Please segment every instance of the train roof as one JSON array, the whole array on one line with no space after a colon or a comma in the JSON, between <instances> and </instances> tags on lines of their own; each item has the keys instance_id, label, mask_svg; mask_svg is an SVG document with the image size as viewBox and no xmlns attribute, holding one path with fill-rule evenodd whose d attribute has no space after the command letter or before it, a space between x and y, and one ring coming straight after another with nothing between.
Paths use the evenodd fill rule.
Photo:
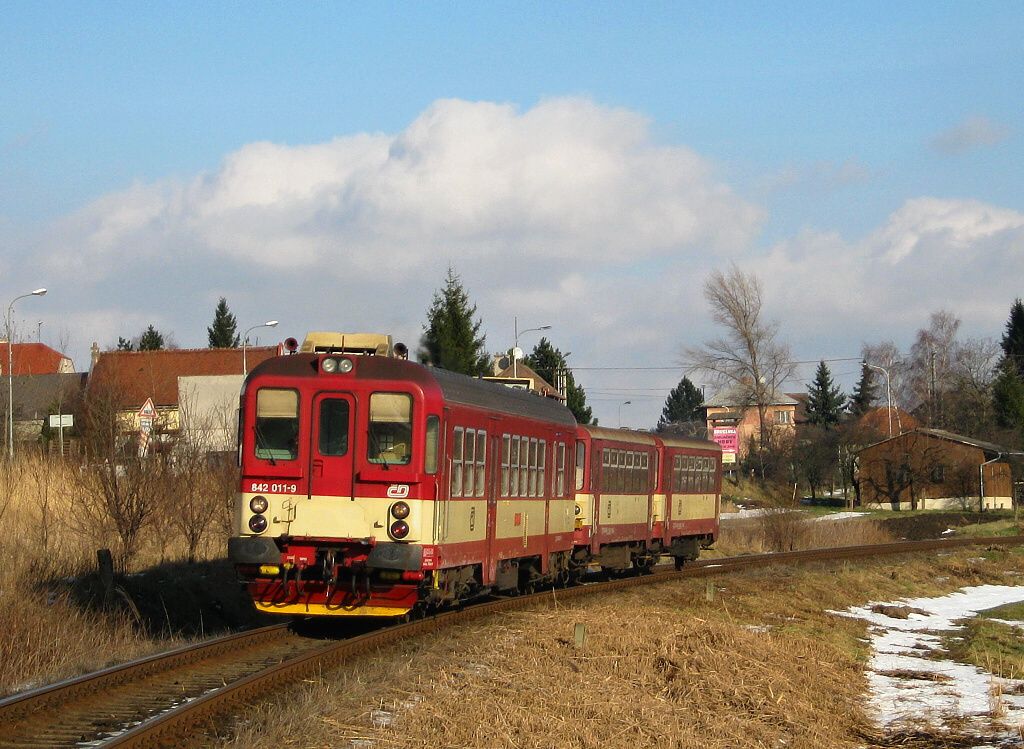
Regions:
<instances>
[{"instance_id":1,"label":"train roof","mask_svg":"<svg viewBox=\"0 0 1024 749\"><path fill-rule=\"evenodd\" d=\"M422 387L437 386L448 403L491 410L515 416L543 420L575 428L576 422L570 410L557 401L525 391L511 388L435 367L429 367L410 361L380 356L353 356L356 366L353 375L357 380L373 379L410 382ZM260 364L250 375L269 375L314 377L318 375L316 362L321 354L297 354L296 355L275 357Z\"/></svg>"},{"instance_id":2,"label":"train roof","mask_svg":"<svg viewBox=\"0 0 1024 749\"><path fill-rule=\"evenodd\" d=\"M689 439L656 435L646 432L624 429L618 429L589 425L581 425L593 438L637 444L656 445L659 440L667 447L721 451L721 446L717 443L709 440Z\"/></svg>"}]
</instances>

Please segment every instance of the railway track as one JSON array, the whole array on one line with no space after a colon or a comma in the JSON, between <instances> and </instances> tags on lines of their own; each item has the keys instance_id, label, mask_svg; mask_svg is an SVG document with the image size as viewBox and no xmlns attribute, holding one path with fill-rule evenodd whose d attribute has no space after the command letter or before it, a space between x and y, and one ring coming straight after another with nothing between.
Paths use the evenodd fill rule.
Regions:
<instances>
[{"instance_id":1,"label":"railway track","mask_svg":"<svg viewBox=\"0 0 1024 749\"><path fill-rule=\"evenodd\" d=\"M341 664L348 659L390 643L443 629L448 626L495 613L527 608L554 599L558 601L676 579L708 576L763 565L842 560L884 555L954 549L966 546L1024 545L1024 536L922 541L743 556L696 562L679 572L670 571L492 601L336 641L299 636L286 623L236 634L125 664L0 700L0 749L39 747L159 747L188 745L189 737L202 733L215 717L247 703L257 702L273 690Z\"/></svg>"}]
</instances>

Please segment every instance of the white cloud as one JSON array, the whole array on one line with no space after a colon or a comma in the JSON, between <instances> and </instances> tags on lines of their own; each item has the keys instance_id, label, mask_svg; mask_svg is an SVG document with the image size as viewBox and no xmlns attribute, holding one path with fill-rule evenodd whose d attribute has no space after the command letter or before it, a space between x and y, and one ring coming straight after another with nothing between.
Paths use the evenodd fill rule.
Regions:
<instances>
[{"instance_id":1,"label":"white cloud","mask_svg":"<svg viewBox=\"0 0 1024 749\"><path fill-rule=\"evenodd\" d=\"M712 333L701 289L709 270L732 260L763 278L768 311L801 358L858 354L861 340L908 339L934 309L948 308L963 315L966 329L997 336L1024 274L1024 213L975 201L920 198L908 200L873 231L860 238L843 237L825 226L810 228L767 249L756 245L764 212L715 178L713 165L687 147L656 142L641 114L574 98L548 100L522 112L507 104L437 101L398 135L362 133L302 147L254 142L226 156L218 170L189 179L140 184L106 195L55 224L38 245L31 267L52 292L45 305L60 315L43 329L64 325L74 334L76 362L87 362L87 345L136 335L150 322L185 346L203 346L217 297L225 295L242 328L272 317L283 322L274 335L302 337L308 329L381 330L416 347L426 310L450 263L461 274L494 351L511 345L513 315L522 328L553 325L548 335L579 367L601 365L657 366L678 364L683 346L697 344ZM676 372L586 373L580 381L591 389L648 388L650 415L635 405L630 424L655 423L664 395L682 375ZM860 179L856 164L809 169L814 181Z\"/></svg>"},{"instance_id":2,"label":"white cloud","mask_svg":"<svg viewBox=\"0 0 1024 749\"><path fill-rule=\"evenodd\" d=\"M195 253L272 269L316 269L344 277L389 273L415 276L441 253L453 262L514 254L522 262L574 262L628 263L698 245L722 250L746 245L756 234L764 213L714 180L709 164L690 149L653 142L645 119L632 111L603 107L582 99L550 99L522 113L510 105L449 100L438 101L396 136L362 134L337 138L327 143L296 147L255 142L227 156L218 171L200 176L186 184L172 181L138 186L102 198L60 223L51 239L51 264L98 276L121 260L143 253ZM76 250L71 253L59 250L73 238Z\"/></svg>"},{"instance_id":3,"label":"white cloud","mask_svg":"<svg viewBox=\"0 0 1024 749\"><path fill-rule=\"evenodd\" d=\"M975 329L985 325L985 335L997 336L1014 298L1020 295L1019 281L1024 275L1024 213L975 201L928 198L908 199L884 224L858 241L849 241L834 233L808 230L772 248L769 254L753 264L769 286L772 307L796 340L809 337L849 341L846 350L856 355L856 340L905 339L926 323L928 314L943 307L958 313Z\"/></svg>"},{"instance_id":4,"label":"white cloud","mask_svg":"<svg viewBox=\"0 0 1024 749\"><path fill-rule=\"evenodd\" d=\"M961 153L980 147L995 145L1008 139L1010 135L1009 127L982 116L971 116L951 128L936 135L930 142L931 147L938 152L949 155Z\"/></svg>"}]
</instances>

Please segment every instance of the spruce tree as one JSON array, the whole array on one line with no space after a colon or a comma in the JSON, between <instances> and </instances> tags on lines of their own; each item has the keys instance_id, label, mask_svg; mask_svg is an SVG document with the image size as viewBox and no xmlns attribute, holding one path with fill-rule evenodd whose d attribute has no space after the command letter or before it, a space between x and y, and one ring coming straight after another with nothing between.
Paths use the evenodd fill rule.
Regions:
<instances>
[{"instance_id":1,"label":"spruce tree","mask_svg":"<svg viewBox=\"0 0 1024 749\"><path fill-rule=\"evenodd\" d=\"M138 342L138 351L145 351L162 350L165 344L163 335L155 329L153 325L149 325L147 329L141 335Z\"/></svg>"},{"instance_id":2,"label":"spruce tree","mask_svg":"<svg viewBox=\"0 0 1024 749\"><path fill-rule=\"evenodd\" d=\"M672 423L692 421L698 419L704 400L702 392L685 375L678 385L671 391L667 398L657 425L657 431L661 432Z\"/></svg>"},{"instance_id":3,"label":"spruce tree","mask_svg":"<svg viewBox=\"0 0 1024 749\"><path fill-rule=\"evenodd\" d=\"M209 348L237 348L240 344L240 337L237 333L237 324L235 316L229 311L225 296L221 297L215 311L214 319L212 325L207 329L208 333Z\"/></svg>"},{"instance_id":4,"label":"spruce tree","mask_svg":"<svg viewBox=\"0 0 1024 749\"><path fill-rule=\"evenodd\" d=\"M825 427L830 427L838 423L845 398L840 389L834 385L830 371L825 362L821 360L816 372L815 380L808 390L808 399L806 409L808 421L813 424Z\"/></svg>"},{"instance_id":5,"label":"spruce tree","mask_svg":"<svg viewBox=\"0 0 1024 749\"><path fill-rule=\"evenodd\" d=\"M1024 381L1016 372L1008 360L1000 368L1000 372L992 386L992 392L993 404L997 423L1003 427L1024 430Z\"/></svg>"},{"instance_id":6,"label":"spruce tree","mask_svg":"<svg viewBox=\"0 0 1024 749\"><path fill-rule=\"evenodd\" d=\"M873 381L873 371L866 364L862 364L862 369L860 378L855 387L852 395L848 404L848 410L855 417L863 416L871 407L875 399L875 387Z\"/></svg>"},{"instance_id":7,"label":"spruce tree","mask_svg":"<svg viewBox=\"0 0 1024 749\"><path fill-rule=\"evenodd\" d=\"M1010 314L1001 343L1004 354L1003 363L1011 365L1017 377L1024 378L1024 304L1021 299L1017 298L1011 308Z\"/></svg>"},{"instance_id":8,"label":"spruce tree","mask_svg":"<svg viewBox=\"0 0 1024 749\"><path fill-rule=\"evenodd\" d=\"M476 306L471 304L458 276L449 266L443 289L436 292L429 310L418 354L420 362L472 376L480 376L490 373L490 358L485 349L485 337L478 334L482 323L479 319L475 320Z\"/></svg>"},{"instance_id":9,"label":"spruce tree","mask_svg":"<svg viewBox=\"0 0 1024 749\"><path fill-rule=\"evenodd\" d=\"M122 337L119 337L116 351L127 351L129 352L134 350L134 347L131 341Z\"/></svg>"},{"instance_id":10,"label":"spruce tree","mask_svg":"<svg viewBox=\"0 0 1024 749\"><path fill-rule=\"evenodd\" d=\"M560 369L565 371L566 387L566 405L579 424L590 424L592 419L592 409L586 405L586 395L584 389L576 384L571 369L567 366L566 358L569 354L564 354L550 343L547 338L542 338L535 346L532 353L524 359L525 363L550 384L557 386L558 373Z\"/></svg>"}]
</instances>

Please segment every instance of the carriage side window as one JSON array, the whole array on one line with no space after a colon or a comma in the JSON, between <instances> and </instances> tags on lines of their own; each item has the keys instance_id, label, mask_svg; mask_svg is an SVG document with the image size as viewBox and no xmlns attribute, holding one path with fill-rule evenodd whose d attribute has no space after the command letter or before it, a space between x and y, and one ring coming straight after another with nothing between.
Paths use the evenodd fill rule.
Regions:
<instances>
[{"instance_id":1,"label":"carriage side window","mask_svg":"<svg viewBox=\"0 0 1024 749\"><path fill-rule=\"evenodd\" d=\"M325 398L320 401L318 433L318 449L320 454L324 456L343 456L347 454L348 448L349 421L350 409L348 400L339 398Z\"/></svg>"},{"instance_id":2,"label":"carriage side window","mask_svg":"<svg viewBox=\"0 0 1024 749\"><path fill-rule=\"evenodd\" d=\"M626 454L626 483L625 490L630 493L636 492L638 487L636 481L637 475L635 461L636 455L633 451Z\"/></svg>"},{"instance_id":3,"label":"carriage side window","mask_svg":"<svg viewBox=\"0 0 1024 749\"><path fill-rule=\"evenodd\" d=\"M584 488L584 475L586 455L586 447L584 441L577 441L576 446L575 479L575 488L578 492Z\"/></svg>"},{"instance_id":4,"label":"carriage side window","mask_svg":"<svg viewBox=\"0 0 1024 749\"><path fill-rule=\"evenodd\" d=\"M465 435L464 458L463 496L470 497L474 496L475 453L476 443L476 434L475 430L467 429Z\"/></svg>"},{"instance_id":5,"label":"carriage side window","mask_svg":"<svg viewBox=\"0 0 1024 749\"><path fill-rule=\"evenodd\" d=\"M546 440L540 440L538 444L538 467L537 472L538 478L537 495L542 497L546 495L546 451L547 445Z\"/></svg>"},{"instance_id":6,"label":"carriage side window","mask_svg":"<svg viewBox=\"0 0 1024 749\"><path fill-rule=\"evenodd\" d=\"M558 442L556 448L556 489L555 494L560 497L565 496L565 473L566 445L562 442Z\"/></svg>"},{"instance_id":7,"label":"carriage side window","mask_svg":"<svg viewBox=\"0 0 1024 749\"><path fill-rule=\"evenodd\" d=\"M513 436L511 444L510 463L510 496L519 496L519 466L520 440L520 436Z\"/></svg>"},{"instance_id":8,"label":"carriage side window","mask_svg":"<svg viewBox=\"0 0 1024 749\"><path fill-rule=\"evenodd\" d=\"M653 484L651 480L651 475L649 465L649 454L645 452L640 454L641 468L641 475L643 483L643 492L646 493L653 491Z\"/></svg>"},{"instance_id":9,"label":"carriage side window","mask_svg":"<svg viewBox=\"0 0 1024 749\"><path fill-rule=\"evenodd\" d=\"M519 496L528 496L529 475L530 471L529 454L530 440L526 437L522 437L520 443L520 450L519 465L520 469L519 488L520 489Z\"/></svg>"},{"instance_id":10,"label":"carriage side window","mask_svg":"<svg viewBox=\"0 0 1024 749\"><path fill-rule=\"evenodd\" d=\"M463 457L464 431L462 427L455 427L453 435L453 448L451 472L451 479L450 496L455 497L462 496L462 479L463 475L462 471Z\"/></svg>"},{"instance_id":11,"label":"carriage side window","mask_svg":"<svg viewBox=\"0 0 1024 749\"><path fill-rule=\"evenodd\" d=\"M436 474L438 461L439 437L439 417L436 415L431 415L427 417L425 443L425 454L424 471L428 474Z\"/></svg>"},{"instance_id":12,"label":"carriage side window","mask_svg":"<svg viewBox=\"0 0 1024 749\"><path fill-rule=\"evenodd\" d=\"M528 490L525 495L532 498L537 496L537 439L530 439L529 444L529 457Z\"/></svg>"},{"instance_id":13,"label":"carriage side window","mask_svg":"<svg viewBox=\"0 0 1024 749\"><path fill-rule=\"evenodd\" d=\"M476 463L475 496L480 497L484 496L485 492L486 456L486 441L487 433L481 430L477 432Z\"/></svg>"},{"instance_id":14,"label":"carriage side window","mask_svg":"<svg viewBox=\"0 0 1024 749\"><path fill-rule=\"evenodd\" d=\"M292 460L298 457L299 399L297 390L263 388L258 391L256 400L255 453L257 458L269 460Z\"/></svg>"},{"instance_id":15,"label":"carriage side window","mask_svg":"<svg viewBox=\"0 0 1024 749\"><path fill-rule=\"evenodd\" d=\"M509 497L510 481L510 449L511 437L507 434L502 435L502 462L501 485L501 497Z\"/></svg>"},{"instance_id":16,"label":"carriage side window","mask_svg":"<svg viewBox=\"0 0 1024 749\"><path fill-rule=\"evenodd\" d=\"M375 392L370 395L369 424L369 434L367 452L367 458L372 463L387 465L407 465L411 462L412 426L412 396L404 393Z\"/></svg>"},{"instance_id":17,"label":"carriage side window","mask_svg":"<svg viewBox=\"0 0 1024 749\"><path fill-rule=\"evenodd\" d=\"M671 486L674 493L681 492L681 457L677 455L673 457Z\"/></svg>"}]
</instances>

